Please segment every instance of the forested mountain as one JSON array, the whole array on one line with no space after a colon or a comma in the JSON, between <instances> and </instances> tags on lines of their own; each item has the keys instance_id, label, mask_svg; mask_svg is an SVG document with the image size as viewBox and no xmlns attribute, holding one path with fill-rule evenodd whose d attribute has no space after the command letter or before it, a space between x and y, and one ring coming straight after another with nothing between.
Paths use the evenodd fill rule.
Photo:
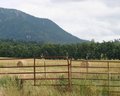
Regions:
<instances>
[{"instance_id":1,"label":"forested mountain","mask_svg":"<svg viewBox=\"0 0 120 96\"><path fill-rule=\"evenodd\" d=\"M48 19L40 18L35 17L18 10L12 9L10 9L0 8L0 39L10 39L16 41L16 40L27 41L31 41L53 43L75 43L82 42L85 40L82 40L72 35L65 31L52 21Z\"/></svg>"}]
</instances>

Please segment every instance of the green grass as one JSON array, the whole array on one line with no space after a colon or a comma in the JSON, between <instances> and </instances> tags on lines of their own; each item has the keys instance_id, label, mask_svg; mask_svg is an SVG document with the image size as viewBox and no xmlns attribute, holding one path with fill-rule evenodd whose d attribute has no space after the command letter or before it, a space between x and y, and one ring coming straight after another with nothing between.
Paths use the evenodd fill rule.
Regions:
<instances>
[{"instance_id":1,"label":"green grass","mask_svg":"<svg viewBox=\"0 0 120 96\"><path fill-rule=\"evenodd\" d=\"M85 85L89 84L91 86L72 86L72 88L70 89L68 89L68 85L65 86L63 85L67 83L67 81L63 79L62 80L63 76L60 76L60 78L56 83L56 84L58 83L64 86L33 86L31 82L29 81L27 81L22 84L21 84L19 79L16 77L10 77L6 76L8 77L2 77L0 80L0 88L2 89L2 93L4 94L0 95L1 96L22 96L20 95L25 96L107 96L105 94L106 89L102 89L102 91L98 90L100 89L98 88L91 82L82 81L78 80L74 81L73 82L80 85ZM44 82L45 83L49 83L48 81Z\"/></svg>"}]
</instances>

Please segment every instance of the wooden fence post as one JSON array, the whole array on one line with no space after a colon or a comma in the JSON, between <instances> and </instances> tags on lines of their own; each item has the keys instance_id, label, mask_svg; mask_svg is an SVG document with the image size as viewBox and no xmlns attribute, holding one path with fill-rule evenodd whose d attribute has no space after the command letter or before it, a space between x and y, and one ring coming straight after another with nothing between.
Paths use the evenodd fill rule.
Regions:
<instances>
[{"instance_id":1,"label":"wooden fence post","mask_svg":"<svg viewBox=\"0 0 120 96\"><path fill-rule=\"evenodd\" d=\"M70 69L70 90L72 87L72 60L70 58L70 65L69 63L70 67L69 65Z\"/></svg>"},{"instance_id":2,"label":"wooden fence post","mask_svg":"<svg viewBox=\"0 0 120 96\"><path fill-rule=\"evenodd\" d=\"M34 86L36 86L36 67L35 69L36 65L36 59L34 57Z\"/></svg>"},{"instance_id":3,"label":"wooden fence post","mask_svg":"<svg viewBox=\"0 0 120 96\"><path fill-rule=\"evenodd\" d=\"M86 61L86 71L88 75L88 70L89 64L87 60Z\"/></svg>"},{"instance_id":4,"label":"wooden fence post","mask_svg":"<svg viewBox=\"0 0 120 96\"><path fill-rule=\"evenodd\" d=\"M108 96L110 95L110 91L109 93L110 89L110 66L109 61L107 61L108 73Z\"/></svg>"},{"instance_id":5,"label":"wooden fence post","mask_svg":"<svg viewBox=\"0 0 120 96\"><path fill-rule=\"evenodd\" d=\"M44 60L44 68L45 78L46 80L46 64Z\"/></svg>"},{"instance_id":6,"label":"wooden fence post","mask_svg":"<svg viewBox=\"0 0 120 96\"><path fill-rule=\"evenodd\" d=\"M68 66L68 85L70 92L71 90L72 86L71 88L72 84L72 80L71 82L72 77L71 79L71 72L72 74L71 69L71 58L70 60L68 59L67 58Z\"/></svg>"}]
</instances>

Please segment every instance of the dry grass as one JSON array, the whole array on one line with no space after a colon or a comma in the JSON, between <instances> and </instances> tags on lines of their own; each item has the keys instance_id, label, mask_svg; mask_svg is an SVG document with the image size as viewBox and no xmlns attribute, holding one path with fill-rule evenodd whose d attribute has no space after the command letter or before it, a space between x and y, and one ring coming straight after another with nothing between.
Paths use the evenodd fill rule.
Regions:
<instances>
[{"instance_id":1,"label":"dry grass","mask_svg":"<svg viewBox=\"0 0 120 96\"><path fill-rule=\"evenodd\" d=\"M65 60L48 60L40 59L36 59L36 63L37 67L38 65L42 66L47 65L66 65L67 63L67 61ZM5 73L14 72L33 72L33 67L31 68L5 68L3 69L2 67L0 71L1 73L4 72L2 73L7 72ZM0 66L17 66L17 64L19 61L23 61L22 59L18 60L1 60L0 62ZM67 67L46 67L46 71L49 72L55 72L64 71L62 70L67 71ZM34 62L34 59L25 59L24 61L28 63L27 64L27 66L33 66ZM23 78L27 77L28 79L28 77L32 78L33 76L33 74L29 75L30 74L18 75L20 74L16 75L19 77L23 77ZM44 67L38 67L37 69L36 67L36 72L44 72L44 70L45 72ZM22 65L25 66L26 66L26 65ZM40 76L42 75L37 75Z\"/></svg>"},{"instance_id":2,"label":"dry grass","mask_svg":"<svg viewBox=\"0 0 120 96\"><path fill-rule=\"evenodd\" d=\"M26 92L24 92L23 96L67 96L97 96L99 95L94 95L96 91L96 94L100 93L97 91L102 90L103 90L103 88L97 87L95 86L85 87L80 90L85 89L80 93L79 94L80 88L80 86L77 90L77 94L75 90L72 93L72 94L68 92L67 94L67 92L63 94L57 90L53 87L31 87L31 85L32 83L27 82L24 87ZM108 72L108 68L88 68L87 70L85 62L83 65L83 61L72 61L72 66L80 66L77 68L72 68L72 72L87 72L87 71L90 73L90 72L95 73L106 73L106 74L78 74L72 74L72 77L83 78L88 79L86 78L97 79L108 79L108 74L109 72L110 79L116 79L120 80L120 74L116 75L110 74L113 73L120 73L120 63L110 62L109 67L119 67L117 68L110 68ZM67 61L65 60L52 60L36 59L36 65L67 65ZM35 69L37 70L35 71L39 72L43 72L46 70L48 72L55 72L64 71L68 71L67 67L48 67L45 69L43 68L45 67L39 67ZM14 69L4 68L5 69L0 69L1 74L3 72L33 72L33 68L18 68ZM17 66L17 62L20 61L20 60L0 60L0 66ZM108 63L106 62L95 62L91 61L93 62L88 62L88 65L92 67L108 67ZM6 94L10 94L9 95L10 96L20 96L15 94L21 94L14 86L12 89L10 85L10 88L5 90L4 90ZM94 81L90 80L92 81L85 81L86 84L91 84L96 85L101 84L108 84L108 81ZM68 74L66 73L67 74L60 73L62 74L46 74L47 77L53 78L58 77L64 75L64 77L67 77ZM18 76L20 78L33 78L33 74L26 74L22 75L15 75ZM33 65L34 60L32 59L26 59L23 61L27 62L28 67L29 66ZM120 85L119 81L110 81L109 83L112 85ZM119 91L120 89L120 87L116 87L112 88L111 86L110 90L117 91ZM45 78L45 74L39 74L41 75L36 75L37 78ZM80 80L75 80L77 81L73 81L73 82L81 84L83 84L84 81ZM83 93L87 93L83 91L86 90L90 90L90 91L92 95L87 95ZM14 94L8 92L13 92L11 91L16 90ZM47 81L49 83L55 83L57 82L49 81L49 82ZM34 89L34 92L30 95L29 92L30 91L31 93ZM0 96L2 96L1 94L3 94L3 90L2 93L0 92ZM43 83L47 83L45 82L40 82L40 84ZM120 96L118 95L110 95L113 96ZM12 75L11 75L9 76L14 76ZM40 81L36 82L39 83L39 82ZM106 89L106 88L104 89L105 91ZM6 95L4 96L8 96L8 95ZM82 68L83 67L84 67L86 68ZM29 88L30 86L30 90ZM101 96L103 96L102 94ZM105 94L104 96L106 96ZM21 60L22 61L22 58ZM39 94L41 95L38 95Z\"/></svg>"}]
</instances>

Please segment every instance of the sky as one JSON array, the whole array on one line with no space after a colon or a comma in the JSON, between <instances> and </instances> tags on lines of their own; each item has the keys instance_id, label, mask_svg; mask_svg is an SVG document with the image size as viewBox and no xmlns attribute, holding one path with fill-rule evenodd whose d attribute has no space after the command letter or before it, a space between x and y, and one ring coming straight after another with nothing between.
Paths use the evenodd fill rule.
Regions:
<instances>
[{"instance_id":1,"label":"sky","mask_svg":"<svg viewBox=\"0 0 120 96\"><path fill-rule=\"evenodd\" d=\"M50 19L56 23L62 28L66 31L82 39L91 40L93 39L98 42L107 41L120 38L120 0L0 0L0 7L8 8L17 9L40 18L46 18Z\"/></svg>"}]
</instances>

